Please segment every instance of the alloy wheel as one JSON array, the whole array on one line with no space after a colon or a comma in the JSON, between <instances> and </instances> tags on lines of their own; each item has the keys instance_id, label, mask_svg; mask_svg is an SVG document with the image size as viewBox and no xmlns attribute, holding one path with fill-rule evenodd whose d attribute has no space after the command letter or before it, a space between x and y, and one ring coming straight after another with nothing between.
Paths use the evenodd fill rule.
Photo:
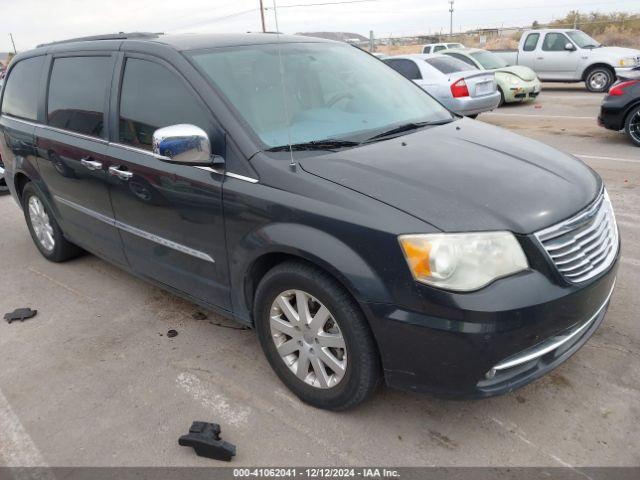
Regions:
<instances>
[{"instance_id":1,"label":"alloy wheel","mask_svg":"<svg viewBox=\"0 0 640 480\"><path fill-rule=\"evenodd\" d=\"M602 91L605 89L609 82L609 77L607 73L602 71L599 71L594 73L594 74L590 76L589 81L590 86L593 90Z\"/></svg>"},{"instance_id":2,"label":"alloy wheel","mask_svg":"<svg viewBox=\"0 0 640 480\"><path fill-rule=\"evenodd\" d=\"M313 387L323 389L335 387L344 377L347 366L347 350L345 341L337 321L325 305L309 294L301 290L288 290L279 294L273 302L270 311L270 325L271 337L283 362L300 380Z\"/></svg>"},{"instance_id":3,"label":"alloy wheel","mask_svg":"<svg viewBox=\"0 0 640 480\"><path fill-rule=\"evenodd\" d=\"M629 127L629 134L636 143L640 144L640 110L637 110L633 116L630 120Z\"/></svg>"},{"instance_id":4,"label":"alloy wheel","mask_svg":"<svg viewBox=\"0 0 640 480\"><path fill-rule=\"evenodd\" d=\"M28 206L29 216L33 230L39 243L48 252L52 252L55 246L54 232L47 213L45 210L43 205L39 198L35 196L31 196L28 201Z\"/></svg>"}]
</instances>

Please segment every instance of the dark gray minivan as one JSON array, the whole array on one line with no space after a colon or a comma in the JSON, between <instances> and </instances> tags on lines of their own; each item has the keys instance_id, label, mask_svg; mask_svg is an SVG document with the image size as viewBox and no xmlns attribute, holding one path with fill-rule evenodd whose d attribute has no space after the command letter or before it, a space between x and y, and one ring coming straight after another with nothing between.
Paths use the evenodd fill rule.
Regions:
<instances>
[{"instance_id":1,"label":"dark gray minivan","mask_svg":"<svg viewBox=\"0 0 640 480\"><path fill-rule=\"evenodd\" d=\"M371 394L382 379L394 387L452 397L484 397L514 390L550 371L578 350L602 323L614 286L620 247L614 212L600 176L577 159L549 147L483 123L457 117L420 89L377 59L349 45L310 38L270 34L186 35L125 34L86 38L46 45L18 55L10 66L1 99L0 146L8 188L22 209L34 243L44 257L58 263L87 250L165 289L255 328L268 360L282 381L303 400L318 407L337 410L355 406Z\"/></svg>"}]
</instances>

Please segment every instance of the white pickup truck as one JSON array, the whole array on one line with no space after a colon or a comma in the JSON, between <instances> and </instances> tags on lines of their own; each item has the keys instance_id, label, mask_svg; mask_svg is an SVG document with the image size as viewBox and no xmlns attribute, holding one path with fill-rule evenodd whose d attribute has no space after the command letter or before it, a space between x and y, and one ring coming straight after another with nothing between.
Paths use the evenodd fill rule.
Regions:
<instances>
[{"instance_id":1,"label":"white pickup truck","mask_svg":"<svg viewBox=\"0 0 640 480\"><path fill-rule=\"evenodd\" d=\"M511 65L523 65L532 68L541 80L551 82L579 82L584 81L588 90L594 92L606 92L620 74L640 65L640 50L616 47L605 47L582 31L570 29L542 29L525 31L522 36L518 50L499 50L493 51Z\"/></svg>"}]
</instances>

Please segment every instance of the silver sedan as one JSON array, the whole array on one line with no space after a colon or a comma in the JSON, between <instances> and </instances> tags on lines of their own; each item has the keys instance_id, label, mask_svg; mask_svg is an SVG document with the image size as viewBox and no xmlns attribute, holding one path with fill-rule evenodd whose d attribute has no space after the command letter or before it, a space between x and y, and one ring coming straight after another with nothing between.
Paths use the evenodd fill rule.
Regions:
<instances>
[{"instance_id":1,"label":"silver sedan","mask_svg":"<svg viewBox=\"0 0 640 480\"><path fill-rule=\"evenodd\" d=\"M496 108L500 102L500 95L498 91L494 73L475 69L466 63L454 58L437 54L429 55L421 54L387 57L383 61L404 76L414 82L456 114L475 118L480 113L490 111Z\"/></svg>"}]
</instances>

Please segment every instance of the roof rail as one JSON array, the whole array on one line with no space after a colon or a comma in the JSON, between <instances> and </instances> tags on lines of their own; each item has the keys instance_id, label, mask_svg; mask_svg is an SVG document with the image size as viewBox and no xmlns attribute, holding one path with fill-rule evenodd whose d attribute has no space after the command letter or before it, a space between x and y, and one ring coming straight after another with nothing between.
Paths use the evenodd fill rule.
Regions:
<instances>
[{"instance_id":1,"label":"roof rail","mask_svg":"<svg viewBox=\"0 0 640 480\"><path fill-rule=\"evenodd\" d=\"M54 42L45 43L37 45L37 48L48 46L68 43L75 42L88 41L111 40L139 39L152 38L156 38L164 33L160 32L156 33L150 32L131 32L127 33L123 32L117 33L73 38Z\"/></svg>"}]
</instances>

